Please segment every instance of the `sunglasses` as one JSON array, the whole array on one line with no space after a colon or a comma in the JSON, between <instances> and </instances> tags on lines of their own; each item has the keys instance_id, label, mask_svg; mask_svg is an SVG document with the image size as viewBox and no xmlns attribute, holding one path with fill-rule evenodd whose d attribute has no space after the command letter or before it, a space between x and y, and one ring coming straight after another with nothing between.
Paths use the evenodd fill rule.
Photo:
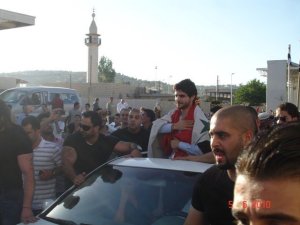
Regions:
<instances>
[{"instance_id":1,"label":"sunglasses","mask_svg":"<svg viewBox=\"0 0 300 225\"><path fill-rule=\"evenodd\" d=\"M277 116L279 117L275 117L276 122L277 121L280 120L282 122L286 122L287 121L287 117L285 116L281 116L283 117Z\"/></svg>"},{"instance_id":2,"label":"sunglasses","mask_svg":"<svg viewBox=\"0 0 300 225\"><path fill-rule=\"evenodd\" d=\"M87 131L91 129L91 126L81 124L79 125L80 127L81 128L85 131Z\"/></svg>"}]
</instances>

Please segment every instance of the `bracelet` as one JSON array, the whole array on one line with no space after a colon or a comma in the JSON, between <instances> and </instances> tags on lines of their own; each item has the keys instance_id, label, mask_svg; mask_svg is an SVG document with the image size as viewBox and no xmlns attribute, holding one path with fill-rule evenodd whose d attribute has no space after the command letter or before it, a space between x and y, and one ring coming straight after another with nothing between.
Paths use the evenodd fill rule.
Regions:
<instances>
[{"instance_id":1,"label":"bracelet","mask_svg":"<svg viewBox=\"0 0 300 225\"><path fill-rule=\"evenodd\" d=\"M32 208L28 206L24 206L21 208L27 208L31 209Z\"/></svg>"}]
</instances>

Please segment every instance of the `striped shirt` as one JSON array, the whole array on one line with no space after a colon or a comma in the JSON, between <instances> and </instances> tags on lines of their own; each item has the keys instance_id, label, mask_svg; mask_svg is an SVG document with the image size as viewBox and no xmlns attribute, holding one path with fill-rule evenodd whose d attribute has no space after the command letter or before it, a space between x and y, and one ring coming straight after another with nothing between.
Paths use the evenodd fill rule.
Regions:
<instances>
[{"instance_id":1,"label":"striped shirt","mask_svg":"<svg viewBox=\"0 0 300 225\"><path fill-rule=\"evenodd\" d=\"M51 199L55 199L56 189L55 191L56 177L45 181L44 180L40 180L39 175L40 170L52 170L57 167L61 165L61 152L58 145L56 143L47 141L42 139L40 143L33 151L33 161L35 181L35 187L32 205L33 210L38 210L43 208L43 204L45 200Z\"/></svg>"}]
</instances>

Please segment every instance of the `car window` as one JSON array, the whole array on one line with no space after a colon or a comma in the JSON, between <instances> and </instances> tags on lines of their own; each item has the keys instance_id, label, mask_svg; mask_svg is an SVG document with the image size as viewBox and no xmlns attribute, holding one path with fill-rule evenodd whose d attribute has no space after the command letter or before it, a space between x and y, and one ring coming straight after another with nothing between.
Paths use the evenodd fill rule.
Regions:
<instances>
[{"instance_id":1,"label":"car window","mask_svg":"<svg viewBox=\"0 0 300 225\"><path fill-rule=\"evenodd\" d=\"M169 225L183 224L186 214L186 208L190 206L190 200L192 195L193 185L200 175L196 173L177 171L142 168L111 166L105 166L93 174L84 184L72 191L69 195L59 202L48 212L46 211L45 219L50 218L54 218L62 220L72 221L76 224L95 224L99 225L103 224L107 225L111 224L136 225L155 225L162 224Z\"/></svg>"},{"instance_id":2,"label":"car window","mask_svg":"<svg viewBox=\"0 0 300 225\"><path fill-rule=\"evenodd\" d=\"M58 93L60 94L60 98L63 100L64 104L74 104L75 102L79 102L79 101L78 97L74 94L66 93ZM50 93L50 101L51 103L56 93Z\"/></svg>"},{"instance_id":3,"label":"car window","mask_svg":"<svg viewBox=\"0 0 300 225\"><path fill-rule=\"evenodd\" d=\"M23 99L26 95L27 97L28 92L19 90L8 90L6 91L2 93L1 92L0 99L7 103L16 103Z\"/></svg>"}]
</instances>

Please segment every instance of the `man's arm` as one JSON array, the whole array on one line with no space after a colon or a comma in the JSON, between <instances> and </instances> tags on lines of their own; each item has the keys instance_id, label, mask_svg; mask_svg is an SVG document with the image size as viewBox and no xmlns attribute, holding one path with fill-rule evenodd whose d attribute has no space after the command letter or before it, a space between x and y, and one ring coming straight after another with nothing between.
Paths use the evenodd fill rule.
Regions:
<instances>
[{"instance_id":1,"label":"man's arm","mask_svg":"<svg viewBox=\"0 0 300 225\"><path fill-rule=\"evenodd\" d=\"M77 175L74 168L74 165L77 159L77 154L74 148L73 148L69 146L64 146L62 150L62 168L64 173L66 177L76 185L78 185L82 183L85 179L85 173L84 173Z\"/></svg>"},{"instance_id":2,"label":"man's arm","mask_svg":"<svg viewBox=\"0 0 300 225\"><path fill-rule=\"evenodd\" d=\"M199 155L203 154L203 153L197 144L192 144L185 142L179 141L179 140L175 138L170 142L172 150L173 149L180 149L184 151L190 155Z\"/></svg>"},{"instance_id":3,"label":"man's arm","mask_svg":"<svg viewBox=\"0 0 300 225\"><path fill-rule=\"evenodd\" d=\"M21 215L21 221L26 224L29 223L35 222L37 220L34 216L32 212L32 203L34 188L35 183L34 180L34 173L32 159L32 155L31 153L29 154L24 154L18 155L17 160L18 160L18 164L23 176L23 185L24 193L22 210Z\"/></svg>"},{"instance_id":4,"label":"man's arm","mask_svg":"<svg viewBox=\"0 0 300 225\"><path fill-rule=\"evenodd\" d=\"M118 153L123 154L128 154L132 157L140 157L142 156L140 151L135 143L120 141L115 145L115 146L113 150Z\"/></svg>"},{"instance_id":5,"label":"man's arm","mask_svg":"<svg viewBox=\"0 0 300 225\"><path fill-rule=\"evenodd\" d=\"M189 211L188 215L185 221L184 225L204 225L206 224L204 218L203 213L197 210L191 206L190 210Z\"/></svg>"}]
</instances>

